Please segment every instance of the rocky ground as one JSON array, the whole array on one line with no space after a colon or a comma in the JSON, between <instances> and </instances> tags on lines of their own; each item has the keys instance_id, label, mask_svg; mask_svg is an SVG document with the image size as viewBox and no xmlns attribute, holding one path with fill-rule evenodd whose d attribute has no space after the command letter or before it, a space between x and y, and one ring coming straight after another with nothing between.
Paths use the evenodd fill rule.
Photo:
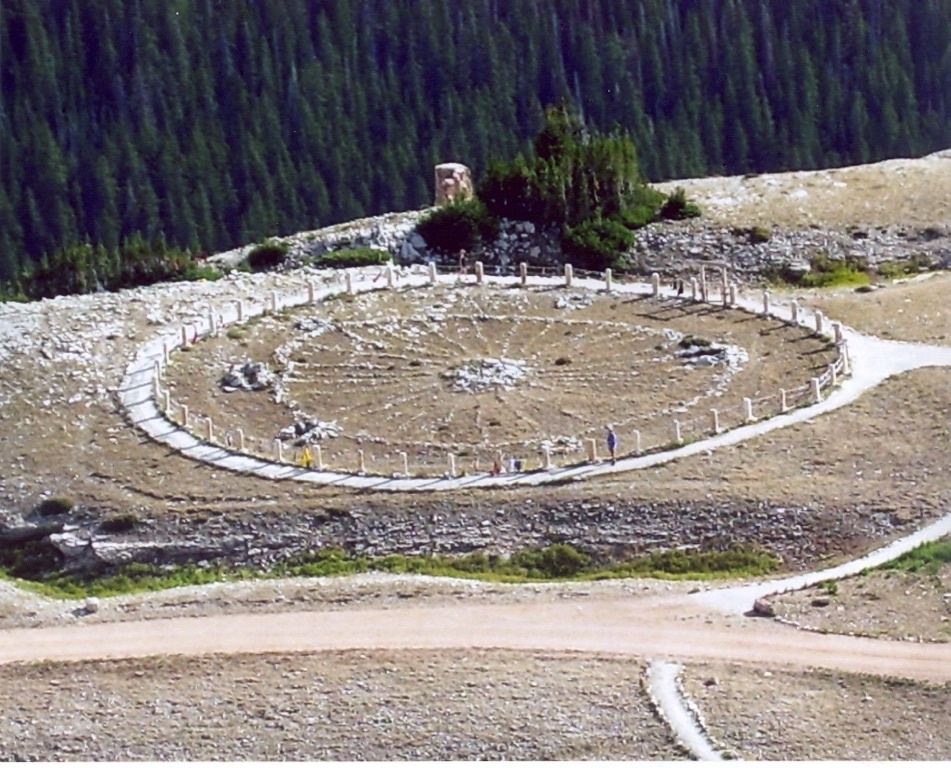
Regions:
<instances>
[{"instance_id":1,"label":"rocky ground","mask_svg":"<svg viewBox=\"0 0 951 768\"><path fill-rule=\"evenodd\" d=\"M4 722L0 730L0 754L12 760L156 761L403 760L670 760L684 757L656 717L639 681L644 665L624 659L575 654L538 654L501 651L359 652L144 660L0 667Z\"/></svg>"},{"instance_id":2,"label":"rocky ground","mask_svg":"<svg viewBox=\"0 0 951 768\"><path fill-rule=\"evenodd\" d=\"M129 545L154 547L156 557L192 560L225 556L237 563L264 564L287 553L332 543L367 552L502 550L566 539L580 546L642 551L657 547L757 543L776 551L792 571L841 560L948 511L950 498L948 422L951 371L924 369L887 382L842 411L723 450L649 470L558 488L437 496L355 495L210 471L143 440L118 414L111 393L133 348L164 326L204 317L209 301L254 296L301 282L301 275L235 275L223 281L0 307L0 462L9 469L0 481L3 539L8 545L29 529L66 527L113 553ZM408 652L385 654L145 661L5 668L0 705L10 715L0 727L0 751L13 758L158 759L355 759L360 757L667 758L678 756L639 690L643 660L489 652L461 654ZM857 248L885 261L926 250L937 260L946 259L950 177L946 154L838 171L679 183L709 212L705 224L646 234L650 259L668 258L671 273L740 252L743 260L782 259L786 247ZM720 745L740 757L827 759L948 758L947 690L838 675L706 666L688 667L684 680ZM287 606L352 607L422 601L555 599L562 591L584 601L585 588L483 588L421 581L377 583L366 578L353 582L242 585L104 602L102 617L280 609ZM784 618L820 630L945 640L948 587L922 577L873 574L842 583L834 597L820 589L783 597L777 604ZM861 330L892 338L947 343L951 322L946 296L951 278L943 275L862 294L847 290L801 293L803 301ZM3 586L0 595L4 626L80 621L82 603L48 603ZM70 515L41 518L33 511L42 498L67 495L79 503ZM106 535L101 523L125 512L139 520L130 532ZM753 226L769 227L772 245L743 243ZM433 726L434 701L449 715ZM644 588L623 583L602 589Z\"/></svg>"},{"instance_id":3,"label":"rocky ground","mask_svg":"<svg viewBox=\"0 0 951 768\"><path fill-rule=\"evenodd\" d=\"M681 676L682 688L700 710L716 746L737 759L785 761L800 760L947 760L951 752L947 715L951 697L951 687L912 683L872 676L778 668L759 669L727 664L686 665Z\"/></svg>"},{"instance_id":4,"label":"rocky ground","mask_svg":"<svg viewBox=\"0 0 951 768\"><path fill-rule=\"evenodd\" d=\"M773 597L770 601L781 619L804 629L826 633L849 634L909 641L944 642L951 640L951 567L946 565L935 575L886 570L870 572L836 582Z\"/></svg>"}]
</instances>

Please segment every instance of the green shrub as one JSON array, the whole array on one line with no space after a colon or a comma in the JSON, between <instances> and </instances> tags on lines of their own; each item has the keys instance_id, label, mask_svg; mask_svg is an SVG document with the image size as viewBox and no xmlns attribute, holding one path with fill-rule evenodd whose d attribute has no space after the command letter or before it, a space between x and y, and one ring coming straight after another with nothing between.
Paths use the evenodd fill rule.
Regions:
<instances>
[{"instance_id":1,"label":"green shrub","mask_svg":"<svg viewBox=\"0 0 951 768\"><path fill-rule=\"evenodd\" d=\"M273 240L256 246L248 253L247 262L252 271L264 271L275 268L284 262L288 249L286 244Z\"/></svg>"},{"instance_id":2,"label":"green shrub","mask_svg":"<svg viewBox=\"0 0 951 768\"><path fill-rule=\"evenodd\" d=\"M486 206L478 199L473 198L465 201L455 202L437 209L422 219L417 226L417 231L423 238L430 249L445 255L452 255L463 249L472 252L477 251L495 240L499 231L499 220L487 210Z\"/></svg>"},{"instance_id":3,"label":"green shrub","mask_svg":"<svg viewBox=\"0 0 951 768\"><path fill-rule=\"evenodd\" d=\"M190 262L185 267L180 280L189 281L195 281L200 280L215 281L221 279L224 275L224 273L212 265L195 262Z\"/></svg>"},{"instance_id":4,"label":"green shrub","mask_svg":"<svg viewBox=\"0 0 951 768\"><path fill-rule=\"evenodd\" d=\"M642 226L654 218L664 202L664 195L649 187L641 177L636 148L630 135L617 127L605 136L584 123L579 113L562 104L546 108L542 128L533 140L535 156L527 158L519 153L511 162L494 162L477 185L478 194L492 214L518 220L530 220L564 233L566 227L574 227L591 220L614 219L631 227ZM693 212L685 200L680 212L686 214ZM678 204L676 197L669 210L673 213Z\"/></svg>"},{"instance_id":5,"label":"green shrub","mask_svg":"<svg viewBox=\"0 0 951 768\"><path fill-rule=\"evenodd\" d=\"M124 512L106 518L101 522L99 527L102 532L112 534L124 533L132 530L139 524L140 520L138 516L133 512Z\"/></svg>"},{"instance_id":6,"label":"green shrub","mask_svg":"<svg viewBox=\"0 0 951 768\"><path fill-rule=\"evenodd\" d=\"M608 572L613 576L628 576L639 575L660 577L701 578L721 577L738 575L751 576L763 575L775 569L779 562L775 556L753 547L737 546L725 550L709 551L662 550L613 566Z\"/></svg>"},{"instance_id":7,"label":"green shrub","mask_svg":"<svg viewBox=\"0 0 951 768\"><path fill-rule=\"evenodd\" d=\"M485 205L491 215L517 220L542 222L545 214L545 203L539 191L533 174L522 155L518 155L511 163L493 162L479 182L477 188L477 196Z\"/></svg>"},{"instance_id":8,"label":"green shrub","mask_svg":"<svg viewBox=\"0 0 951 768\"><path fill-rule=\"evenodd\" d=\"M561 246L566 259L577 268L598 271L618 265L626 252L633 245L634 237L631 231L619 221L614 219L601 219L584 222L574 227L567 227L561 241Z\"/></svg>"},{"instance_id":9,"label":"green shrub","mask_svg":"<svg viewBox=\"0 0 951 768\"><path fill-rule=\"evenodd\" d=\"M779 561L768 553L748 547L737 547L722 551L699 551L665 550L627 561L596 564L590 556L565 543L555 544L540 550L521 550L508 557L478 551L462 555L412 555L394 554L373 558L351 555L339 548L329 548L292 557L265 570L232 567L224 563L167 565L144 563L104 565L97 569L80 573L63 572L63 556L47 542L33 541L0 549L0 573L31 581L34 588L45 594L58 597L104 596L244 579L261 579L292 576L320 577L376 571L407 573L513 582L559 579L602 579L638 576L705 579L738 576L760 576L775 569Z\"/></svg>"},{"instance_id":10,"label":"green shrub","mask_svg":"<svg viewBox=\"0 0 951 768\"><path fill-rule=\"evenodd\" d=\"M770 230L761 226L754 226L746 231L748 241L752 244L760 244L769 242L772 234Z\"/></svg>"},{"instance_id":11,"label":"green shrub","mask_svg":"<svg viewBox=\"0 0 951 768\"><path fill-rule=\"evenodd\" d=\"M684 189L678 186L665 200L658 213L658 217L662 219L675 220L683 220L700 216L701 212L698 206L694 203L688 200Z\"/></svg>"},{"instance_id":12,"label":"green shrub","mask_svg":"<svg viewBox=\"0 0 951 768\"><path fill-rule=\"evenodd\" d=\"M33 540L0 547L0 572L8 576L21 579L36 580L42 580L50 573L55 571L61 567L64 559L63 555L47 540Z\"/></svg>"},{"instance_id":13,"label":"green shrub","mask_svg":"<svg viewBox=\"0 0 951 768\"><path fill-rule=\"evenodd\" d=\"M318 257L315 261L315 266L322 268L350 268L370 266L384 264L390 260L390 254L384 250L368 247L354 247L326 253Z\"/></svg>"},{"instance_id":14,"label":"green shrub","mask_svg":"<svg viewBox=\"0 0 951 768\"><path fill-rule=\"evenodd\" d=\"M64 496L56 496L45 499L39 503L36 509L39 515L45 517L61 515L69 512L75 505L73 500Z\"/></svg>"},{"instance_id":15,"label":"green shrub","mask_svg":"<svg viewBox=\"0 0 951 768\"><path fill-rule=\"evenodd\" d=\"M663 198L662 194L646 187L643 195L649 199L642 203L630 206L613 216L628 229L636 230L654 221L658 216L658 207Z\"/></svg>"},{"instance_id":16,"label":"green shrub","mask_svg":"<svg viewBox=\"0 0 951 768\"><path fill-rule=\"evenodd\" d=\"M581 573L588 565L591 557L568 544L558 543L545 548L538 553L538 560L539 568L544 575L549 578L567 578Z\"/></svg>"}]
</instances>

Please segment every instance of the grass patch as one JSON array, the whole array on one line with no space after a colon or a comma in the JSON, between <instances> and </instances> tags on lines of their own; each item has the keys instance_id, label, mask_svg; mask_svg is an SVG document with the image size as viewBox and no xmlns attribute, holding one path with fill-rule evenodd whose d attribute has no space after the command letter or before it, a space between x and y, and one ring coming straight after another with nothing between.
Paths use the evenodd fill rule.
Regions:
<instances>
[{"instance_id":1,"label":"grass patch","mask_svg":"<svg viewBox=\"0 0 951 768\"><path fill-rule=\"evenodd\" d=\"M101 532L112 534L117 534L127 532L132 530L140 523L140 519L136 513L130 511L113 515L102 520L99 527Z\"/></svg>"},{"instance_id":2,"label":"grass patch","mask_svg":"<svg viewBox=\"0 0 951 768\"><path fill-rule=\"evenodd\" d=\"M378 557L353 556L338 548L329 548L288 559L267 570L231 567L224 564L214 564L203 567L193 564L178 565L126 564L94 574L79 575L59 572L41 580L35 577L23 584L45 595L64 598L102 597L226 581L291 577L328 577L374 571L379 572L450 577L514 583L559 580L599 580L634 577L677 579L709 579L763 575L776 569L780 560L756 548L744 547L715 552L667 550L613 563L600 561L568 544L554 544L542 549L521 550L509 556L478 552L461 555L409 555L395 554ZM16 573L5 569L5 576L20 576Z\"/></svg>"},{"instance_id":3,"label":"grass patch","mask_svg":"<svg viewBox=\"0 0 951 768\"><path fill-rule=\"evenodd\" d=\"M225 273L212 265L199 263L191 262L186 267L181 277L182 280L191 281L205 280L211 282L216 281L224 277Z\"/></svg>"},{"instance_id":4,"label":"grass patch","mask_svg":"<svg viewBox=\"0 0 951 768\"><path fill-rule=\"evenodd\" d=\"M868 264L863 260L849 257L845 259L834 259L820 253L810 258L809 271L801 272L786 263L780 267L770 267L762 273L768 282L781 286L793 286L805 288L819 288L843 286L858 286L867 285L870 281Z\"/></svg>"},{"instance_id":5,"label":"grass patch","mask_svg":"<svg viewBox=\"0 0 951 768\"><path fill-rule=\"evenodd\" d=\"M943 566L951 561L951 539L946 538L933 542L926 543L921 545L890 562L880 566L880 570L891 571L901 571L931 575L937 574Z\"/></svg>"},{"instance_id":6,"label":"grass patch","mask_svg":"<svg viewBox=\"0 0 951 768\"><path fill-rule=\"evenodd\" d=\"M269 240L264 243L255 246L247 254L247 264L252 272L266 271L280 266L285 260L289 247L283 242L276 240Z\"/></svg>"}]
</instances>

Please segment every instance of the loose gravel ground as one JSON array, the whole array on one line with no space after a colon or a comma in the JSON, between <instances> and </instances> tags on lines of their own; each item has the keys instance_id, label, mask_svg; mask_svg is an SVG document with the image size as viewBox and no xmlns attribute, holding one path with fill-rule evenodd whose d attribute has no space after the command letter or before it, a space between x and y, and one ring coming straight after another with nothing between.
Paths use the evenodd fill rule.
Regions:
<instances>
[{"instance_id":1,"label":"loose gravel ground","mask_svg":"<svg viewBox=\"0 0 951 768\"><path fill-rule=\"evenodd\" d=\"M886 570L876 570L837 582L776 596L770 600L781 619L806 629L822 632L927 642L951 642L951 566L946 565L935 575Z\"/></svg>"},{"instance_id":2,"label":"loose gravel ground","mask_svg":"<svg viewBox=\"0 0 951 768\"><path fill-rule=\"evenodd\" d=\"M162 761L391 760L671 760L683 757L652 710L641 684L644 663L634 659L577 654L534 654L504 651L395 651L161 659L0 667L0 754L15 760Z\"/></svg>"}]
</instances>

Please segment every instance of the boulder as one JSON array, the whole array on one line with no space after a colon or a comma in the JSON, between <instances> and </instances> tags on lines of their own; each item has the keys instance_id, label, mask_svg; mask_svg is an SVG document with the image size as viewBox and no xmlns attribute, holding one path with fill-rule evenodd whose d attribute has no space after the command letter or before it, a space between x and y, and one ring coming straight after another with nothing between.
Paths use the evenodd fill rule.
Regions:
<instances>
[{"instance_id":1,"label":"boulder","mask_svg":"<svg viewBox=\"0 0 951 768\"><path fill-rule=\"evenodd\" d=\"M774 607L769 601L764 598L758 598L754 600L753 610L754 615L770 618L773 618L777 615Z\"/></svg>"}]
</instances>

